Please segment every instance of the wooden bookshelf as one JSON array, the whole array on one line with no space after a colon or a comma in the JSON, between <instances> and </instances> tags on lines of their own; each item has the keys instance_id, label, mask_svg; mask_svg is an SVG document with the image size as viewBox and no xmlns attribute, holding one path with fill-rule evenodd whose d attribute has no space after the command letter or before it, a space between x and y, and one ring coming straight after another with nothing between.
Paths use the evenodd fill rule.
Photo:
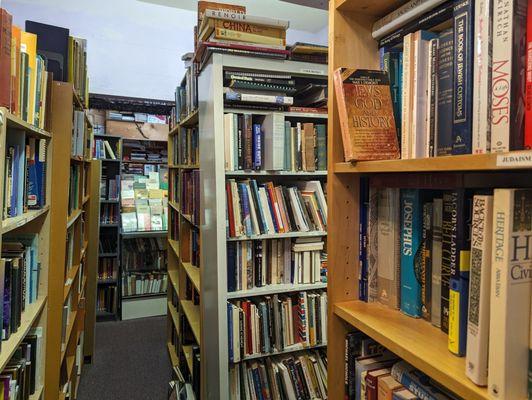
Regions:
<instances>
[{"instance_id":1,"label":"wooden bookshelf","mask_svg":"<svg viewBox=\"0 0 532 400\"><path fill-rule=\"evenodd\" d=\"M86 305L94 302L90 297L95 295L87 289L88 281L93 288L97 258L94 255L98 242L97 225L98 217L94 216L94 201L98 201L98 185L95 193L90 192L95 186L91 178L99 181L98 174L90 158L90 126L86 122L82 139L83 156L71 157L71 147L73 139L73 119L75 110L85 112L83 104L76 95L72 83L52 82L52 109L61 111L53 114L51 118L51 128L54 139L51 161L52 168L51 181L50 234L54 241L49 253L50 266L48 300L48 333L46 343L46 365L45 398L59 398L66 387L74 399L78 381L78 373L84 362L84 356L92 356L93 348L93 333L89 334L89 345L84 347L85 329L94 329L94 311L86 312ZM77 178L71 180L71 167L77 168ZM63 339L63 324L66 324L66 334ZM64 317L64 305L69 307ZM67 238L72 241L72 245L67 245ZM66 270L69 259L72 265Z\"/></svg>"},{"instance_id":2,"label":"wooden bookshelf","mask_svg":"<svg viewBox=\"0 0 532 400\"><path fill-rule=\"evenodd\" d=\"M530 168L531 163L526 166L506 166L503 159L507 154L467 155L422 159L345 163L336 98L332 80L333 72L339 67L379 69L379 57L377 43L371 36L373 22L401 5L401 1L387 0L378 1L364 0L330 0L329 5L329 52L328 189L328 252L329 270L328 289L329 297L328 318L328 381L329 399L339 399L344 397L345 351L345 334L356 329L362 331L453 392L466 399L488 399L487 388L476 387L465 375L465 359L454 356L447 349L447 335L424 320L411 318L397 311L372 303L358 301L359 244L359 201L360 177L364 174L376 179L387 178L396 180L394 187L406 187L414 178L424 176L437 179L443 175L455 177L455 186L484 184L489 187L496 183L487 182L493 177L492 172L503 172L517 168ZM530 174L524 174L513 178L529 182ZM517 152L511 154L530 155L530 152Z\"/></svg>"}]
</instances>

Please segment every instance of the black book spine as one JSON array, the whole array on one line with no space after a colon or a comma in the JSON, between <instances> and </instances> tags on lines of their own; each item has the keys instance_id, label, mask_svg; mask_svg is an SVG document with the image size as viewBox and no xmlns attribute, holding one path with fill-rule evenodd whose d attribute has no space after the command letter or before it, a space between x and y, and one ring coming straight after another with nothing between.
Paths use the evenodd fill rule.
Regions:
<instances>
[{"instance_id":1,"label":"black book spine","mask_svg":"<svg viewBox=\"0 0 532 400\"><path fill-rule=\"evenodd\" d=\"M243 129L244 141L243 145L244 153L244 163L243 167L245 170L249 170L253 169L253 135L252 118L252 114L244 114L244 120Z\"/></svg>"},{"instance_id":2,"label":"black book spine","mask_svg":"<svg viewBox=\"0 0 532 400\"><path fill-rule=\"evenodd\" d=\"M436 156L436 112L438 92L438 73L437 69L438 63L438 51L439 39L435 39L430 42L430 57L429 61L431 65L430 69L431 71L429 93L430 108L429 121L429 156L432 157Z\"/></svg>"},{"instance_id":3,"label":"black book spine","mask_svg":"<svg viewBox=\"0 0 532 400\"><path fill-rule=\"evenodd\" d=\"M431 256L432 246L432 218L433 214L432 203L426 203L423 205L422 234L422 259L421 263L422 267L420 272L422 313L423 318L430 321L431 307L431 295L432 273L432 260Z\"/></svg>"},{"instance_id":4,"label":"black book spine","mask_svg":"<svg viewBox=\"0 0 532 400\"><path fill-rule=\"evenodd\" d=\"M448 334L449 322L449 297L450 279L453 274L456 274L456 265L458 257L457 248L457 229L458 225L457 220L458 217L459 191L447 191L443 193L443 209L442 232L442 255L441 278L441 330Z\"/></svg>"},{"instance_id":5,"label":"black book spine","mask_svg":"<svg viewBox=\"0 0 532 400\"><path fill-rule=\"evenodd\" d=\"M259 241L254 241L254 283L255 287L259 287L263 286L262 277L263 248L262 241L258 240Z\"/></svg>"},{"instance_id":6,"label":"black book spine","mask_svg":"<svg viewBox=\"0 0 532 400\"><path fill-rule=\"evenodd\" d=\"M244 166L244 135L243 131L244 127L244 118L242 114L239 114L237 120L237 148L238 170L242 170Z\"/></svg>"}]
</instances>

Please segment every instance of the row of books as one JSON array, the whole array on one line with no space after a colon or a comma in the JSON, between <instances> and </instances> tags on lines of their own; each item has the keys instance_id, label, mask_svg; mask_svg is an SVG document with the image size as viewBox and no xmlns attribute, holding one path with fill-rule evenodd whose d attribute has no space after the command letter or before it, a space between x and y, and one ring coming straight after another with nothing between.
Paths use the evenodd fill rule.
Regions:
<instances>
[{"instance_id":1,"label":"row of books","mask_svg":"<svg viewBox=\"0 0 532 400\"><path fill-rule=\"evenodd\" d=\"M230 362L239 362L247 357L302 349L327 343L327 293L322 291L314 292L299 292L268 296L239 301L227 302L229 353Z\"/></svg>"},{"instance_id":2,"label":"row of books","mask_svg":"<svg viewBox=\"0 0 532 400\"><path fill-rule=\"evenodd\" d=\"M367 399L376 400L380 399L401 400L426 399L431 400L453 400L459 398L406 362L401 359L361 332L357 331L347 333L345 341L345 400L362 400Z\"/></svg>"},{"instance_id":3,"label":"row of books","mask_svg":"<svg viewBox=\"0 0 532 400\"><path fill-rule=\"evenodd\" d=\"M105 257L99 259L98 268L98 281L102 281L115 280L117 279L118 265L118 259L114 257L110 258Z\"/></svg>"},{"instance_id":4,"label":"row of books","mask_svg":"<svg viewBox=\"0 0 532 400\"><path fill-rule=\"evenodd\" d=\"M95 137L94 139L92 151L92 157L95 159L104 159L102 160L108 159L117 160L117 154L120 158L120 143L121 142L117 141L112 145L109 140L106 140L102 138Z\"/></svg>"},{"instance_id":5,"label":"row of books","mask_svg":"<svg viewBox=\"0 0 532 400\"><path fill-rule=\"evenodd\" d=\"M304 171L326 170L327 162L326 150L327 146L327 140L326 125L307 122L302 123L285 120L285 116L281 113L274 113L263 115L225 113L224 121L225 169L229 171L242 170Z\"/></svg>"},{"instance_id":6,"label":"row of books","mask_svg":"<svg viewBox=\"0 0 532 400\"><path fill-rule=\"evenodd\" d=\"M361 263L366 282L361 282L363 298L368 301L379 301L414 317L423 317L448 333L448 349L457 356L466 356L466 374L476 384L489 387L508 398L518 398L526 393L528 361L527 357L530 329L532 278L525 273L532 211L532 189L465 190L461 189L438 191L411 189L375 189L370 187L365 209L366 216L362 223L362 241L367 240L367 246L361 246ZM509 359L512 367L523 373L508 375ZM500 327L495 321L508 321ZM515 317L508 319L510 313Z\"/></svg>"},{"instance_id":7,"label":"row of books","mask_svg":"<svg viewBox=\"0 0 532 400\"><path fill-rule=\"evenodd\" d=\"M172 142L173 146L173 160L174 165L199 165L199 130L196 128L181 128L178 135L175 135Z\"/></svg>"},{"instance_id":8,"label":"row of books","mask_svg":"<svg viewBox=\"0 0 532 400\"><path fill-rule=\"evenodd\" d=\"M4 218L14 217L18 216L31 209L40 209L45 205L46 199L46 156L47 150L46 141L30 137L26 137L23 131L10 130L6 138L5 174L4 179L4 207L3 212Z\"/></svg>"},{"instance_id":9,"label":"row of books","mask_svg":"<svg viewBox=\"0 0 532 400\"><path fill-rule=\"evenodd\" d=\"M3 287L2 292L3 306L0 310L0 314L2 322L2 340L7 340L13 333L17 332L21 322L21 316L25 309L31 304L35 303L39 294L38 290L40 277L39 244L38 234L20 234L12 236L4 236L2 243L2 262L3 266L0 270L0 281Z\"/></svg>"},{"instance_id":10,"label":"row of books","mask_svg":"<svg viewBox=\"0 0 532 400\"><path fill-rule=\"evenodd\" d=\"M270 357L263 360L249 361L230 366L229 373L229 383L230 399L235 399L249 400L262 398L267 399L327 399L327 357L325 351L319 350L301 352L295 355L287 356Z\"/></svg>"},{"instance_id":11,"label":"row of books","mask_svg":"<svg viewBox=\"0 0 532 400\"><path fill-rule=\"evenodd\" d=\"M169 228L168 226L169 234L170 238L175 241L179 241L179 234L180 230L179 223L179 218L180 216L178 212L173 208L171 207L168 209L169 213Z\"/></svg>"},{"instance_id":12,"label":"row of books","mask_svg":"<svg viewBox=\"0 0 532 400\"><path fill-rule=\"evenodd\" d=\"M120 175L114 175L103 166L102 167L102 174L100 182L100 199L105 200L114 200L118 201L119 196L120 180Z\"/></svg>"},{"instance_id":13,"label":"row of books","mask_svg":"<svg viewBox=\"0 0 532 400\"><path fill-rule=\"evenodd\" d=\"M167 256L166 247L161 238L135 238L133 239L127 239L122 241L122 267L124 271L160 271L166 269L167 261Z\"/></svg>"},{"instance_id":14,"label":"row of books","mask_svg":"<svg viewBox=\"0 0 532 400\"><path fill-rule=\"evenodd\" d=\"M165 293L167 288L167 273L142 273L128 272L122 275L122 296L129 296L149 294Z\"/></svg>"},{"instance_id":15,"label":"row of books","mask_svg":"<svg viewBox=\"0 0 532 400\"><path fill-rule=\"evenodd\" d=\"M200 171L196 169L194 170L183 171L181 175L180 196L181 203L180 201L181 212L185 215L189 216L193 224L199 224L200 208Z\"/></svg>"},{"instance_id":16,"label":"row of books","mask_svg":"<svg viewBox=\"0 0 532 400\"><path fill-rule=\"evenodd\" d=\"M85 112L82 110L74 110L73 121L73 127L71 143L71 155L75 157L85 157L85 148L87 132L87 127L85 119Z\"/></svg>"},{"instance_id":17,"label":"row of books","mask_svg":"<svg viewBox=\"0 0 532 400\"><path fill-rule=\"evenodd\" d=\"M101 203L100 206L100 224L119 224L119 218L120 214L118 210L118 204L108 203Z\"/></svg>"},{"instance_id":18,"label":"row of books","mask_svg":"<svg viewBox=\"0 0 532 400\"><path fill-rule=\"evenodd\" d=\"M15 350L4 368L0 374L0 390L3 399L7 400L28 399L38 391L43 386L43 375L42 366L44 362L44 358L43 327L35 327L30 329L28 333Z\"/></svg>"},{"instance_id":19,"label":"row of books","mask_svg":"<svg viewBox=\"0 0 532 400\"><path fill-rule=\"evenodd\" d=\"M167 208L161 200L158 205L138 205L135 207L135 211L122 212L120 217L122 230L124 232L147 231L163 231L167 229Z\"/></svg>"},{"instance_id":20,"label":"row of books","mask_svg":"<svg viewBox=\"0 0 532 400\"><path fill-rule=\"evenodd\" d=\"M232 242L227 242L227 283L229 292L251 289L268 285L285 284L306 284L326 282L327 278L325 247L321 238L298 238L294 240L288 239L280 239Z\"/></svg>"},{"instance_id":21,"label":"row of books","mask_svg":"<svg viewBox=\"0 0 532 400\"><path fill-rule=\"evenodd\" d=\"M117 286L98 286L97 291L96 304L96 308L98 312L104 312L114 314L116 314L117 310Z\"/></svg>"},{"instance_id":22,"label":"row of books","mask_svg":"<svg viewBox=\"0 0 532 400\"><path fill-rule=\"evenodd\" d=\"M163 115L144 113L122 111L110 110L106 110L105 114L107 120L120 121L133 122L155 124L168 124L167 116Z\"/></svg>"},{"instance_id":23,"label":"row of books","mask_svg":"<svg viewBox=\"0 0 532 400\"><path fill-rule=\"evenodd\" d=\"M286 186L276 185L272 182L261 183L254 180L237 181L229 178L226 183L227 207L227 237L237 237L292 232L325 231L327 226L327 204L320 181L301 181L294 185Z\"/></svg>"},{"instance_id":24,"label":"row of books","mask_svg":"<svg viewBox=\"0 0 532 400\"><path fill-rule=\"evenodd\" d=\"M26 21L25 31L12 23L12 15L6 10L0 7L0 46L3 50L0 59L0 106L8 109L15 115L35 126L44 129L46 117L47 101L50 95L49 90L52 79L50 66L46 69L46 58L42 51L40 44L43 38L36 26L41 25L30 21Z\"/></svg>"},{"instance_id":25,"label":"row of books","mask_svg":"<svg viewBox=\"0 0 532 400\"><path fill-rule=\"evenodd\" d=\"M107 254L112 253L116 253L118 249L117 250L116 232L102 232L100 233L99 242L99 253L105 253Z\"/></svg>"}]
</instances>

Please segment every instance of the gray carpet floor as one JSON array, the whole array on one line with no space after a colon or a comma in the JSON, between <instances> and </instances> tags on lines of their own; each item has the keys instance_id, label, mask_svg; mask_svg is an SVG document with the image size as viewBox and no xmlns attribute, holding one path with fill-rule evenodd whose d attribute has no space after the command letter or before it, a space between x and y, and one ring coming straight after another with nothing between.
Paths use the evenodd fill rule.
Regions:
<instances>
[{"instance_id":1,"label":"gray carpet floor","mask_svg":"<svg viewBox=\"0 0 532 400\"><path fill-rule=\"evenodd\" d=\"M78 393L78 400L163 400L167 398L167 389L171 371L171 367L166 347L166 317L155 317L116 322L100 322L96 324L96 338L95 353L91 364L85 364Z\"/></svg>"}]
</instances>

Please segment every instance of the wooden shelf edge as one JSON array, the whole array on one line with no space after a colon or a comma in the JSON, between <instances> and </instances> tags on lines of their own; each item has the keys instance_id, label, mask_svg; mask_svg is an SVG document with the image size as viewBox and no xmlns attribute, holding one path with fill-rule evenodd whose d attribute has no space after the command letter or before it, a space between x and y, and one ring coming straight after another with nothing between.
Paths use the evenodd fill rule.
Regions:
<instances>
[{"instance_id":1,"label":"wooden shelf edge","mask_svg":"<svg viewBox=\"0 0 532 400\"><path fill-rule=\"evenodd\" d=\"M179 244L178 240L168 239L168 244L169 242L170 247L174 252L178 259L180 257Z\"/></svg>"},{"instance_id":2,"label":"wooden shelf edge","mask_svg":"<svg viewBox=\"0 0 532 400\"><path fill-rule=\"evenodd\" d=\"M20 129L25 131L28 135L28 133L32 136L43 138L51 138L52 134L43 129L41 129L35 126L30 124L19 117L14 115L5 108L0 106L0 111L5 115L8 128Z\"/></svg>"},{"instance_id":3,"label":"wooden shelf edge","mask_svg":"<svg viewBox=\"0 0 532 400\"><path fill-rule=\"evenodd\" d=\"M81 215L82 214L82 210L81 209L77 209L73 211L72 212L68 218L67 216L67 225L66 227L67 229L71 227Z\"/></svg>"},{"instance_id":4,"label":"wooden shelf edge","mask_svg":"<svg viewBox=\"0 0 532 400\"><path fill-rule=\"evenodd\" d=\"M246 361L250 360L263 358L270 357L278 355L288 354L300 351L309 350L315 350L326 347L327 343L322 344L318 344L313 346L304 346L291 348L280 351L276 351L271 353L263 353L251 355L245 355L242 359L242 361Z\"/></svg>"},{"instance_id":5,"label":"wooden shelf edge","mask_svg":"<svg viewBox=\"0 0 532 400\"><path fill-rule=\"evenodd\" d=\"M200 272L199 268L192 265L191 263L187 262L182 262L181 264L187 275L195 288L201 293L201 287Z\"/></svg>"},{"instance_id":6,"label":"wooden shelf edge","mask_svg":"<svg viewBox=\"0 0 532 400\"><path fill-rule=\"evenodd\" d=\"M42 209L38 210L30 210L23 214L15 217L11 217L3 220L2 223L2 234L6 233L19 228L33 221L43 215L49 211L50 207L49 205L45 205Z\"/></svg>"},{"instance_id":7,"label":"wooden shelf edge","mask_svg":"<svg viewBox=\"0 0 532 400\"><path fill-rule=\"evenodd\" d=\"M469 400L481 400L488 399L488 394L486 388L478 387L465 376L465 358L458 357L449 352L447 348L448 339L446 334L425 320L412 318L403 314L399 311L388 308L377 303L367 303L360 301L340 302L332 306L334 314L352 326L358 329L374 339L385 347L423 372L448 389L460 396Z\"/></svg>"},{"instance_id":8,"label":"wooden shelf edge","mask_svg":"<svg viewBox=\"0 0 532 400\"><path fill-rule=\"evenodd\" d=\"M200 310L198 305L194 305L191 300L181 300L181 307L188 321L194 336L198 345L201 345L200 318Z\"/></svg>"},{"instance_id":9,"label":"wooden shelf edge","mask_svg":"<svg viewBox=\"0 0 532 400\"><path fill-rule=\"evenodd\" d=\"M41 396L44 390L44 385L40 385L40 387L35 390L34 394L30 395L29 400L40 400L41 398Z\"/></svg>"},{"instance_id":10,"label":"wooden shelf edge","mask_svg":"<svg viewBox=\"0 0 532 400\"><path fill-rule=\"evenodd\" d=\"M176 329L178 330L179 328L179 317L177 309L173 306L172 302L169 300L167 303L167 307L169 311L173 322Z\"/></svg>"},{"instance_id":11,"label":"wooden shelf edge","mask_svg":"<svg viewBox=\"0 0 532 400\"><path fill-rule=\"evenodd\" d=\"M192 345L183 345L182 348L183 353L185 357L187 368L188 368L191 375L193 374L193 356Z\"/></svg>"},{"instance_id":12,"label":"wooden shelf edge","mask_svg":"<svg viewBox=\"0 0 532 400\"><path fill-rule=\"evenodd\" d=\"M67 281L65 282L63 303L64 302L68 299L67 298L71 291L73 283L77 276L79 272L80 268L80 264L78 264L74 266L68 271Z\"/></svg>"},{"instance_id":13,"label":"wooden shelf edge","mask_svg":"<svg viewBox=\"0 0 532 400\"><path fill-rule=\"evenodd\" d=\"M76 311L71 312L70 315L70 322L68 326L67 325L67 330L65 340L65 347L61 352L61 363L63 363L65 358L67 348L71 338L73 330L76 320L78 313L77 309ZM61 346L62 348L62 344L61 342Z\"/></svg>"},{"instance_id":14,"label":"wooden shelf edge","mask_svg":"<svg viewBox=\"0 0 532 400\"><path fill-rule=\"evenodd\" d=\"M278 284L266 285L262 287L255 288L247 290L243 290L231 292L227 292L227 299L235 299L247 297L270 295L271 294L292 292L305 291L318 290L327 288L327 283L315 283L311 284Z\"/></svg>"},{"instance_id":15,"label":"wooden shelf edge","mask_svg":"<svg viewBox=\"0 0 532 400\"><path fill-rule=\"evenodd\" d=\"M179 282L178 271L174 270L168 270L167 272L171 286L172 284L179 297Z\"/></svg>"},{"instance_id":16,"label":"wooden shelf edge","mask_svg":"<svg viewBox=\"0 0 532 400\"><path fill-rule=\"evenodd\" d=\"M197 109L195 110L194 110L177 123L179 127L191 127L197 124L199 119L199 110Z\"/></svg>"},{"instance_id":17,"label":"wooden shelf edge","mask_svg":"<svg viewBox=\"0 0 532 400\"><path fill-rule=\"evenodd\" d=\"M178 365L178 358L174 348L171 342L167 342L167 348L170 360L172 367Z\"/></svg>"}]
</instances>

